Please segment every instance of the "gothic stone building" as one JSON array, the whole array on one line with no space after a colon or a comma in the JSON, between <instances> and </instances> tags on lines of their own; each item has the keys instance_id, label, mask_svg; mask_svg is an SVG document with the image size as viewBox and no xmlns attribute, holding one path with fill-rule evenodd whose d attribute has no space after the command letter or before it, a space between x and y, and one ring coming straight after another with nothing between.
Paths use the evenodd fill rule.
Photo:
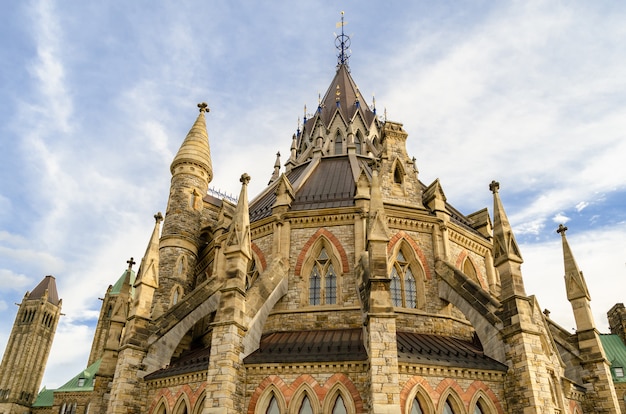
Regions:
<instances>
[{"instance_id":1,"label":"gothic stone building","mask_svg":"<svg viewBox=\"0 0 626 414\"><path fill-rule=\"evenodd\" d=\"M492 182L493 211L482 210L466 215L449 205L440 182L421 183L415 161L406 150L407 134L400 123L381 118L362 98L342 53L334 77L314 113L308 116L291 141L290 153L283 170L278 158L268 187L249 201L247 188L250 177L243 173L237 202L209 194L213 173L204 105L170 166L172 178L165 216L155 215L155 226L136 275L131 265L105 295L87 368L58 390L43 390L35 401L49 345L61 306L49 278L47 294L40 286L23 298L0 374L0 413L126 414L429 413L620 413L610 367L591 313L589 292L561 227L567 292L576 321L576 333L569 333L543 314L536 298L526 292L521 271L522 256L500 199L498 182ZM42 347L37 358L27 350Z\"/></svg>"}]
</instances>

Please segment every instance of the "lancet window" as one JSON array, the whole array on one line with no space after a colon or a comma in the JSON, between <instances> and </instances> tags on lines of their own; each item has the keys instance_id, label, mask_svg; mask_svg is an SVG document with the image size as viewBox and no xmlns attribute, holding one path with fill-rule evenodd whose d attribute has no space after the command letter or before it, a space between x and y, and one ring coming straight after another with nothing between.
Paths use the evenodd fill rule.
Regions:
<instances>
[{"instance_id":1,"label":"lancet window","mask_svg":"<svg viewBox=\"0 0 626 414\"><path fill-rule=\"evenodd\" d=\"M314 262L310 273L309 282L309 305L337 304L337 275L333 264L327 252L326 247L322 247Z\"/></svg>"},{"instance_id":2,"label":"lancet window","mask_svg":"<svg viewBox=\"0 0 626 414\"><path fill-rule=\"evenodd\" d=\"M417 283L408 261L401 250L399 250L396 256L391 272L391 293L393 305L398 307L417 308Z\"/></svg>"}]
</instances>

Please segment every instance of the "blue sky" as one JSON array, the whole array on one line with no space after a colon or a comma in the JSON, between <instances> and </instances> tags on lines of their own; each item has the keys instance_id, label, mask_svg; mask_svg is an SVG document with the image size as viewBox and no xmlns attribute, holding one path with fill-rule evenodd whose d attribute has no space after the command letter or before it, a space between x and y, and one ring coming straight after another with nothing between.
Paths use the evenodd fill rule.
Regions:
<instances>
[{"instance_id":1,"label":"blue sky","mask_svg":"<svg viewBox=\"0 0 626 414\"><path fill-rule=\"evenodd\" d=\"M211 109L207 119L215 175L212 186L237 195L242 172L251 174L250 196L260 192L271 176L277 150L286 157L304 104L313 109L333 78L336 61L333 31L343 9L352 41L351 72L368 104L375 93L379 114L386 108L388 119L405 123L409 154L416 157L421 180L427 184L439 177L449 202L465 214L493 205L488 185L493 178L501 182L501 195L522 250L526 288L569 331L575 324L565 295L560 237L554 232L560 222L569 226L568 239L587 281L598 328L607 333L606 311L617 302L624 302L626 266L626 71L626 6L612 2L519 2L331 1L94 2L41 0L6 3L0 21L0 353L4 350L17 309L15 304L47 274L55 275L64 310L42 386L58 387L85 367L101 296L126 268L126 259L143 255L153 224L153 213L165 209L170 179L169 164L197 115L196 103L207 100Z\"/></svg>"}]
</instances>

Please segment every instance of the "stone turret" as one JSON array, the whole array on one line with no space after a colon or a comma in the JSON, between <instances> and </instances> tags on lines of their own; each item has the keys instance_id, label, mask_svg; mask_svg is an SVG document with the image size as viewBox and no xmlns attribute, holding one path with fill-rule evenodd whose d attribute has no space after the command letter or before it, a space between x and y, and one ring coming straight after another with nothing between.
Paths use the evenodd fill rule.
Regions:
<instances>
[{"instance_id":1,"label":"stone turret","mask_svg":"<svg viewBox=\"0 0 626 414\"><path fill-rule=\"evenodd\" d=\"M200 109L199 115L181 146L170 167L172 175L169 198L160 241L159 288L155 294L155 302L152 307L159 313L168 309L194 288L195 269L200 242L199 236L202 223L203 199L207 193L213 174L205 115L209 110L205 102L198 105Z\"/></svg>"},{"instance_id":2,"label":"stone turret","mask_svg":"<svg viewBox=\"0 0 626 414\"><path fill-rule=\"evenodd\" d=\"M35 288L32 292L26 292L18 311L0 367L0 412L7 413L17 413L28 412L36 396L40 386L60 315L62 302L58 297L54 276L46 276Z\"/></svg>"},{"instance_id":3,"label":"stone turret","mask_svg":"<svg viewBox=\"0 0 626 414\"><path fill-rule=\"evenodd\" d=\"M589 412L604 413L620 413L619 402L613 385L610 367L600 340L599 333L596 328L590 305L590 295L584 277L575 260L566 237L567 227L560 225L557 231L561 236L563 249L566 291L568 300L571 304L576 322L576 331L583 371L583 380L587 389L585 404Z\"/></svg>"},{"instance_id":4,"label":"stone turret","mask_svg":"<svg viewBox=\"0 0 626 414\"><path fill-rule=\"evenodd\" d=\"M493 180L489 187L493 194L494 200L493 252L494 264L500 276L502 286L500 299L502 306L499 315L503 323L502 335L504 340L506 360L509 366L507 401L510 412L543 413L547 409L564 411L564 402L555 389L559 388L562 368L559 364L556 349L546 330L543 318L535 298L526 296L521 270L522 258L510 224L499 195L499 183Z\"/></svg>"},{"instance_id":5,"label":"stone turret","mask_svg":"<svg viewBox=\"0 0 626 414\"><path fill-rule=\"evenodd\" d=\"M212 347L209 360L208 375L212 380L208 382L206 390L206 399L204 413L234 414L244 412L243 400L241 396L243 392L243 385L240 379L243 375L243 341L247 328L244 321L245 305L245 291L246 275L248 263L251 258L251 247L249 209L247 191L250 176L244 173L240 179L242 186L234 216L224 244L224 255L226 260L225 279L222 287L219 307L213 324L212 343L221 345Z\"/></svg>"},{"instance_id":6,"label":"stone turret","mask_svg":"<svg viewBox=\"0 0 626 414\"><path fill-rule=\"evenodd\" d=\"M396 334L396 316L394 312L390 292L390 280L387 262L387 246L389 242L390 233L384 208L379 175L380 164L376 163L372 169L372 174L367 241L367 249L369 256L369 277L366 288L368 293L367 316L367 346L370 356L370 383L372 403L372 413L383 413L400 412L398 357Z\"/></svg>"}]
</instances>

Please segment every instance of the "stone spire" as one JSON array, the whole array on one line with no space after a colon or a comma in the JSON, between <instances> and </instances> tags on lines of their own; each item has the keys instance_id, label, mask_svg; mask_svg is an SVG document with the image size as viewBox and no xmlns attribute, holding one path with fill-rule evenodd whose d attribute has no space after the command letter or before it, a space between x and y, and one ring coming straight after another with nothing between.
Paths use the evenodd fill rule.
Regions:
<instances>
[{"instance_id":1,"label":"stone spire","mask_svg":"<svg viewBox=\"0 0 626 414\"><path fill-rule=\"evenodd\" d=\"M274 166L274 170L269 182L268 181L268 185L275 181L279 176L280 174L280 166L281 168L280 159L280 152L277 152L276 156L276 160Z\"/></svg>"},{"instance_id":2,"label":"stone spire","mask_svg":"<svg viewBox=\"0 0 626 414\"><path fill-rule=\"evenodd\" d=\"M247 191L247 187L250 180L250 176L244 172L240 179L242 186L237 205L233 218L230 230L226 241L225 254L233 252L242 252L249 260L251 257L251 243L250 232L249 209Z\"/></svg>"},{"instance_id":3,"label":"stone spire","mask_svg":"<svg viewBox=\"0 0 626 414\"><path fill-rule=\"evenodd\" d=\"M499 196L499 183L493 180L489 186L494 198L494 207L493 246L493 253L494 265L498 270L500 275L502 286L502 298L514 296L526 296L520 267L523 262L519 248L516 241L510 224Z\"/></svg>"},{"instance_id":4,"label":"stone spire","mask_svg":"<svg viewBox=\"0 0 626 414\"><path fill-rule=\"evenodd\" d=\"M566 237L566 231L569 229L561 224L557 230L557 232L561 235L564 259L565 281L568 300L571 301L575 299L584 298L590 301L590 296L588 290L583 274L579 269L571 250Z\"/></svg>"},{"instance_id":5,"label":"stone spire","mask_svg":"<svg viewBox=\"0 0 626 414\"><path fill-rule=\"evenodd\" d=\"M149 318L154 292L158 288L159 282L158 272L159 266L159 247L160 225L163 220L163 215L159 212L154 215L155 223L153 231L145 253L141 261L134 287L136 288L132 313L142 317Z\"/></svg>"},{"instance_id":6,"label":"stone spire","mask_svg":"<svg viewBox=\"0 0 626 414\"><path fill-rule=\"evenodd\" d=\"M574 258L566 237L567 228L561 224L556 232L561 235L563 248L565 277L567 296L571 304L575 318L578 343L583 371L583 378L589 378L586 383L587 393L586 401L589 406L589 412L608 413L616 413L620 411L617 395L614 387L609 363L607 359L596 328L590 304L590 297L583 274L579 269Z\"/></svg>"},{"instance_id":7,"label":"stone spire","mask_svg":"<svg viewBox=\"0 0 626 414\"><path fill-rule=\"evenodd\" d=\"M206 180L210 183L213 177L212 164L205 117L204 113L210 111L207 104L203 102L198 105L200 112L195 122L188 133L177 154L172 162L170 169L173 176L179 165L183 163L194 164L206 172Z\"/></svg>"}]
</instances>

